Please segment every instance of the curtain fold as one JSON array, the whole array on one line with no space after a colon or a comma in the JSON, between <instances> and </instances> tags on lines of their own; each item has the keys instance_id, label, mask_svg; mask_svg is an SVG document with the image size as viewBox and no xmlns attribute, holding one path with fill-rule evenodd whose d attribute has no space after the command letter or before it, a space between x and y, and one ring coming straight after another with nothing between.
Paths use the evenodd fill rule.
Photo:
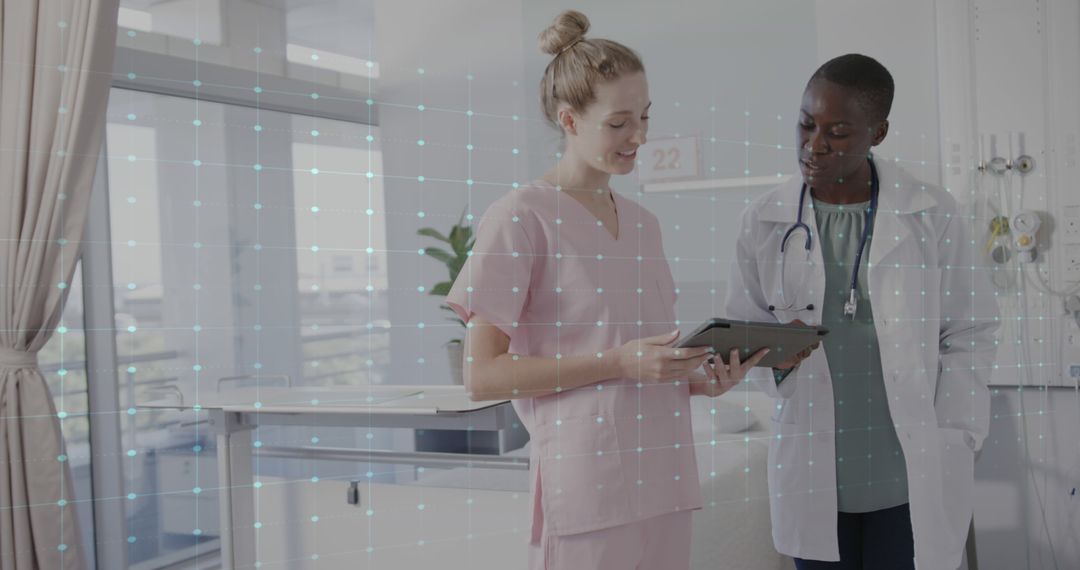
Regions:
<instances>
[{"instance_id":1,"label":"curtain fold","mask_svg":"<svg viewBox=\"0 0 1080 570\"><path fill-rule=\"evenodd\" d=\"M62 313L78 257L103 130L115 43L118 0L0 0L0 567L5 570L80 569L85 566L59 416L36 357L52 335Z\"/></svg>"}]
</instances>

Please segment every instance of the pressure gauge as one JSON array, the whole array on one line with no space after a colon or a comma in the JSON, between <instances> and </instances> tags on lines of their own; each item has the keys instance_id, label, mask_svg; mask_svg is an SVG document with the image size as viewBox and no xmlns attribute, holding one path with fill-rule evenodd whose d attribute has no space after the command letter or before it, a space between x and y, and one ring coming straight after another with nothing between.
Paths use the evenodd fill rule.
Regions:
<instances>
[{"instance_id":1,"label":"pressure gauge","mask_svg":"<svg viewBox=\"0 0 1080 570\"><path fill-rule=\"evenodd\" d=\"M1030 211L1023 211L1015 216L1013 222L1013 229L1017 232L1022 233L1035 234L1041 225L1041 221L1037 213Z\"/></svg>"},{"instance_id":2,"label":"pressure gauge","mask_svg":"<svg viewBox=\"0 0 1080 570\"><path fill-rule=\"evenodd\" d=\"M1032 211L1022 211L1013 218L1012 227L1012 243L1014 248L1019 254L1019 260L1026 263L1033 262L1036 256L1036 235L1041 224L1041 221L1037 213Z\"/></svg>"}]
</instances>

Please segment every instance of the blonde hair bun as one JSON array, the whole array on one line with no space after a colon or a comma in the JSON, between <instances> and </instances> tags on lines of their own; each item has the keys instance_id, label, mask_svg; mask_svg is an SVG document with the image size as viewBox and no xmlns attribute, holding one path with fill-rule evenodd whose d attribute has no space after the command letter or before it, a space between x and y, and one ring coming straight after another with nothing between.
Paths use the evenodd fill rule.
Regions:
<instances>
[{"instance_id":1,"label":"blonde hair bun","mask_svg":"<svg viewBox=\"0 0 1080 570\"><path fill-rule=\"evenodd\" d=\"M590 26L589 20L583 13L573 10L566 10L558 15L553 24L541 32L538 38L540 49L545 53L555 56L574 43L583 39Z\"/></svg>"}]
</instances>

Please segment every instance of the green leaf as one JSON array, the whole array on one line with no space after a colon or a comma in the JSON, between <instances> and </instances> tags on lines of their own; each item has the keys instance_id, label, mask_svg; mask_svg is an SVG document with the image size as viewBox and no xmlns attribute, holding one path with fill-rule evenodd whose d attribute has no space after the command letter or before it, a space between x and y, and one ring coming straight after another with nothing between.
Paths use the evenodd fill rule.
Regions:
<instances>
[{"instance_id":1,"label":"green leaf","mask_svg":"<svg viewBox=\"0 0 1080 570\"><path fill-rule=\"evenodd\" d=\"M444 296L448 295L452 287L453 282L449 281L444 281L446 282L441 282L432 287L430 291L430 295Z\"/></svg>"},{"instance_id":2,"label":"green leaf","mask_svg":"<svg viewBox=\"0 0 1080 570\"><path fill-rule=\"evenodd\" d=\"M467 258L457 258L453 263L449 263L448 265L450 272L450 279L455 282L465 263Z\"/></svg>"},{"instance_id":3,"label":"green leaf","mask_svg":"<svg viewBox=\"0 0 1080 570\"><path fill-rule=\"evenodd\" d=\"M465 228L465 230L455 237L457 238L452 240L451 245L457 255L462 257L466 256L471 247L473 241L471 238L471 231L469 228Z\"/></svg>"},{"instance_id":4,"label":"green leaf","mask_svg":"<svg viewBox=\"0 0 1080 570\"><path fill-rule=\"evenodd\" d=\"M450 239L445 236L432 228L423 228L417 231L418 235L434 238L435 239L446 243L450 243Z\"/></svg>"},{"instance_id":5,"label":"green leaf","mask_svg":"<svg viewBox=\"0 0 1080 570\"><path fill-rule=\"evenodd\" d=\"M438 248L430 247L424 250L425 254L435 259L436 259L449 266L454 262L454 256L444 250Z\"/></svg>"},{"instance_id":6,"label":"green leaf","mask_svg":"<svg viewBox=\"0 0 1080 570\"><path fill-rule=\"evenodd\" d=\"M463 227L459 225L454 225L451 229L449 236L449 241L452 245L456 244L461 243L461 234Z\"/></svg>"},{"instance_id":7,"label":"green leaf","mask_svg":"<svg viewBox=\"0 0 1080 570\"><path fill-rule=\"evenodd\" d=\"M441 309L453 313L454 317L446 319L458 323L461 327L466 327L466 325L457 315L456 311L455 311L447 305L441 305Z\"/></svg>"}]
</instances>

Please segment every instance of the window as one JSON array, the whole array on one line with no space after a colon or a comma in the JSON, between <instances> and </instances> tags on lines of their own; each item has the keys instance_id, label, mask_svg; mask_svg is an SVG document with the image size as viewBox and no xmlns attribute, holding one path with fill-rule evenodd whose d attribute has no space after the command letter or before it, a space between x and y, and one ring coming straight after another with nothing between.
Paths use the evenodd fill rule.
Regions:
<instances>
[{"instance_id":1,"label":"window","mask_svg":"<svg viewBox=\"0 0 1080 570\"><path fill-rule=\"evenodd\" d=\"M385 295L388 287L379 130L374 126L115 88L111 94L107 122L109 200L118 365L122 408L153 399L179 396L192 403L229 382L331 386L383 383L389 367L389 333ZM217 475L213 446L203 414L139 410L124 418L125 469L131 563L158 564L172 556L194 556L216 538L217 513L215 492L192 494L192 488L214 489Z\"/></svg>"}]
</instances>

